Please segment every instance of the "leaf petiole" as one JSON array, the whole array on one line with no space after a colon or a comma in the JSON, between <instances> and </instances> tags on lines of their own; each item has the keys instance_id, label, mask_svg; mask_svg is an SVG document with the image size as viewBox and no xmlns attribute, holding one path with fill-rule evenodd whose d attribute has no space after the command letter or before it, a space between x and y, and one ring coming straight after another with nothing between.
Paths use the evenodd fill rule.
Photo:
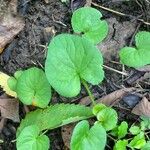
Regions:
<instances>
[{"instance_id":1,"label":"leaf petiole","mask_svg":"<svg viewBox=\"0 0 150 150\"><path fill-rule=\"evenodd\" d=\"M88 85L86 81L82 79L81 81L85 88L88 94L93 105L94 107L96 105L93 94L92 93L90 90Z\"/></svg>"}]
</instances>

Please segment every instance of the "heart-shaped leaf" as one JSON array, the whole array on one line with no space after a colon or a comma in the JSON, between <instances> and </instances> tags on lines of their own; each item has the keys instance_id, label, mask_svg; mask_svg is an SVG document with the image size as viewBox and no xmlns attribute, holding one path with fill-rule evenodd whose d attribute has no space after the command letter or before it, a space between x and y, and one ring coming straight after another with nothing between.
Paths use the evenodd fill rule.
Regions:
<instances>
[{"instance_id":1,"label":"heart-shaped leaf","mask_svg":"<svg viewBox=\"0 0 150 150\"><path fill-rule=\"evenodd\" d=\"M117 113L114 109L107 107L103 109L97 114L98 123L97 121L98 125L100 123L106 130L107 131L111 130L117 125L118 117Z\"/></svg>"},{"instance_id":2,"label":"heart-shaped leaf","mask_svg":"<svg viewBox=\"0 0 150 150\"><path fill-rule=\"evenodd\" d=\"M89 129L89 125L88 121L84 121L86 120L79 122L75 127L75 128L72 135L71 142L71 150L104 150L106 143L106 132L104 128L99 124L96 124Z\"/></svg>"},{"instance_id":3,"label":"heart-shaped leaf","mask_svg":"<svg viewBox=\"0 0 150 150\"><path fill-rule=\"evenodd\" d=\"M126 150L126 146L128 145L128 140L118 140L115 144L115 145L113 149L114 150Z\"/></svg>"},{"instance_id":4,"label":"heart-shaped leaf","mask_svg":"<svg viewBox=\"0 0 150 150\"><path fill-rule=\"evenodd\" d=\"M93 8L89 7L84 7L76 10L73 14L71 22L72 22L72 25L74 32L79 33L84 33L83 36L84 37L85 37L91 41L95 44L99 43L100 42L107 36L108 30L108 26L106 21L100 19L102 16L102 14L97 10Z\"/></svg>"},{"instance_id":5,"label":"heart-shaped leaf","mask_svg":"<svg viewBox=\"0 0 150 150\"><path fill-rule=\"evenodd\" d=\"M83 79L92 84L95 85L99 84L103 79L104 77L104 73L102 68L103 60L102 56L98 49L90 42L86 39L76 35L62 34L55 37L54 38L49 45L48 51L48 55L46 60L45 69L46 75L48 79L51 86L61 95L67 97L73 97L77 95L80 91L80 80Z\"/></svg>"},{"instance_id":6,"label":"heart-shaped leaf","mask_svg":"<svg viewBox=\"0 0 150 150\"><path fill-rule=\"evenodd\" d=\"M35 125L30 125L32 126L29 126L23 129L17 139L17 150L29 150L27 149L32 150L48 150L49 148L49 138L45 135L40 135L39 136L40 132L39 128Z\"/></svg>"},{"instance_id":7,"label":"heart-shaped leaf","mask_svg":"<svg viewBox=\"0 0 150 150\"><path fill-rule=\"evenodd\" d=\"M49 83L44 72L40 69L34 67L29 69L28 69L24 71L23 72L17 80L16 90L18 98L25 104L28 105L32 105L37 106L43 108L47 106L51 98L51 88Z\"/></svg>"},{"instance_id":8,"label":"heart-shaped leaf","mask_svg":"<svg viewBox=\"0 0 150 150\"><path fill-rule=\"evenodd\" d=\"M142 31L144 32L140 32L136 35L135 40L136 38L136 48L129 47L125 47L121 49L120 54L119 52L120 58L122 63L128 66L136 68L141 67L145 65L150 64L150 32L146 32Z\"/></svg>"}]
</instances>

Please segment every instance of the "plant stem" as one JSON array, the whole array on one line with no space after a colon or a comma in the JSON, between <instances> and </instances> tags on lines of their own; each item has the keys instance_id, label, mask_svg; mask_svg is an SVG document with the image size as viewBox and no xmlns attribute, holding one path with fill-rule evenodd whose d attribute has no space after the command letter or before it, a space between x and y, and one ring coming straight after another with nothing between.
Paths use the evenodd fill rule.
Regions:
<instances>
[{"instance_id":1,"label":"plant stem","mask_svg":"<svg viewBox=\"0 0 150 150\"><path fill-rule=\"evenodd\" d=\"M91 101L92 101L93 106L96 105L95 100L94 102L94 97L91 91L90 90L88 85L86 81L82 79L82 83L84 86L89 96Z\"/></svg>"}]
</instances>

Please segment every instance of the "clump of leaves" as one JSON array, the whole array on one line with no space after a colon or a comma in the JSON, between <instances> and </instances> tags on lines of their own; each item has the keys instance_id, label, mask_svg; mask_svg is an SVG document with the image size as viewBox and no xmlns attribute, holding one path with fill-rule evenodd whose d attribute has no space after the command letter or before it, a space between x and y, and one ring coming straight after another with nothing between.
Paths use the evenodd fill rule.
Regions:
<instances>
[{"instance_id":1,"label":"clump of leaves","mask_svg":"<svg viewBox=\"0 0 150 150\"><path fill-rule=\"evenodd\" d=\"M73 97L80 93L81 85L80 80L84 80L94 85L98 84L103 80L104 76L103 67L102 69L103 60L102 55L98 49L90 42L85 38L75 35L66 34L62 34L53 38L48 48L48 53L46 61L45 68L46 75L51 86L61 95L67 97Z\"/></svg>"},{"instance_id":2,"label":"clump of leaves","mask_svg":"<svg viewBox=\"0 0 150 150\"><path fill-rule=\"evenodd\" d=\"M75 33L83 33L83 35L82 36L88 39L94 43L94 44L98 44L100 42L107 36L108 30L108 26L106 21L99 18L102 18L102 14L97 10L93 8L89 7L84 7L79 9L74 12L71 20L72 26Z\"/></svg>"},{"instance_id":3,"label":"clump of leaves","mask_svg":"<svg viewBox=\"0 0 150 150\"><path fill-rule=\"evenodd\" d=\"M51 98L51 88L49 83L44 72L41 69L34 67L29 69L28 69L24 71L20 71L15 73L14 76L9 79L8 82L9 87L17 93L17 98L18 96L19 100L23 102L24 104L29 105L37 106L43 108L47 106Z\"/></svg>"},{"instance_id":4,"label":"clump of leaves","mask_svg":"<svg viewBox=\"0 0 150 150\"><path fill-rule=\"evenodd\" d=\"M120 54L120 58L122 63L130 67L132 67L136 68L141 67L145 65L150 64L150 32L143 31L138 33L137 34L135 37L135 42L136 46L135 48L131 47L126 47L122 48L119 54Z\"/></svg>"}]
</instances>

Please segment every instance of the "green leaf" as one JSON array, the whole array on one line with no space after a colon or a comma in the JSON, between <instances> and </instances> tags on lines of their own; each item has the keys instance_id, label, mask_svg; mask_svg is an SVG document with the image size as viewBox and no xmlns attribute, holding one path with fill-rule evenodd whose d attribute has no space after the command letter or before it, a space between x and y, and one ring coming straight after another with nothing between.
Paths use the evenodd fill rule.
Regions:
<instances>
[{"instance_id":1,"label":"green leaf","mask_svg":"<svg viewBox=\"0 0 150 150\"><path fill-rule=\"evenodd\" d=\"M126 150L126 146L128 145L128 141L126 140L118 140L115 144L114 148L112 149L115 150Z\"/></svg>"},{"instance_id":2,"label":"green leaf","mask_svg":"<svg viewBox=\"0 0 150 150\"><path fill-rule=\"evenodd\" d=\"M139 134L134 137L131 141L128 146L132 148L141 149L146 143L145 139L144 132L140 132Z\"/></svg>"},{"instance_id":3,"label":"green leaf","mask_svg":"<svg viewBox=\"0 0 150 150\"><path fill-rule=\"evenodd\" d=\"M150 150L150 141L146 141L148 142L144 145L144 148L143 146L141 150Z\"/></svg>"},{"instance_id":4,"label":"green leaf","mask_svg":"<svg viewBox=\"0 0 150 150\"><path fill-rule=\"evenodd\" d=\"M106 143L106 132L104 128L99 124L95 124L95 125L91 127L91 129L90 130L88 121L84 121L86 120L79 122L75 127L72 135L71 142L71 150L104 150Z\"/></svg>"},{"instance_id":5,"label":"green leaf","mask_svg":"<svg viewBox=\"0 0 150 150\"><path fill-rule=\"evenodd\" d=\"M22 70L18 70L20 71L16 71L14 74L14 77L17 79L20 77L23 72Z\"/></svg>"},{"instance_id":6,"label":"green leaf","mask_svg":"<svg viewBox=\"0 0 150 150\"><path fill-rule=\"evenodd\" d=\"M122 123L114 128L113 129L111 132L111 133L113 136L117 136L119 139L125 137L127 133L128 127L128 123L124 121L122 122L120 122Z\"/></svg>"},{"instance_id":7,"label":"green leaf","mask_svg":"<svg viewBox=\"0 0 150 150\"><path fill-rule=\"evenodd\" d=\"M137 49L145 49L150 50L150 32L142 31L138 33L135 37L135 38Z\"/></svg>"},{"instance_id":8,"label":"green leaf","mask_svg":"<svg viewBox=\"0 0 150 150\"><path fill-rule=\"evenodd\" d=\"M53 38L50 44L49 43L48 54L45 66L46 75L52 87L61 95L67 97L73 97L79 94L81 87L80 82L81 78L94 85L100 84L99 83L103 80L104 76L104 73L102 68L103 60L102 56L98 49L90 42L84 38L79 37L81 36L65 34L61 34Z\"/></svg>"},{"instance_id":9,"label":"green leaf","mask_svg":"<svg viewBox=\"0 0 150 150\"><path fill-rule=\"evenodd\" d=\"M103 126L106 130L107 131L111 130L116 127L118 119L118 117L117 112L113 109L108 107L106 108L101 110L97 115L98 122Z\"/></svg>"},{"instance_id":10,"label":"green leaf","mask_svg":"<svg viewBox=\"0 0 150 150\"><path fill-rule=\"evenodd\" d=\"M40 69L34 67L29 69L28 69L24 71L23 72L19 78L17 79L16 92L18 97L24 104L28 105L32 105L37 106L43 108L47 106L51 98L51 88L49 83L44 72Z\"/></svg>"},{"instance_id":11,"label":"green leaf","mask_svg":"<svg viewBox=\"0 0 150 150\"><path fill-rule=\"evenodd\" d=\"M27 149L32 150L48 150L49 148L49 138L45 135L40 135L39 136L40 132L39 128L35 125L30 125L32 126L29 126L23 129L17 139L17 150L29 150Z\"/></svg>"},{"instance_id":12,"label":"green leaf","mask_svg":"<svg viewBox=\"0 0 150 150\"><path fill-rule=\"evenodd\" d=\"M145 65L150 64L150 43L149 45L150 41L150 32L140 32L136 35L135 40L136 38L136 48L129 47L125 47L121 49L120 54L119 52L120 58L122 63L128 66L136 68L141 67Z\"/></svg>"},{"instance_id":13,"label":"green leaf","mask_svg":"<svg viewBox=\"0 0 150 150\"><path fill-rule=\"evenodd\" d=\"M16 91L16 88L17 82L16 78L12 77L10 77L7 81L7 83L9 87L12 91Z\"/></svg>"},{"instance_id":14,"label":"green leaf","mask_svg":"<svg viewBox=\"0 0 150 150\"><path fill-rule=\"evenodd\" d=\"M25 127L35 124L39 127L40 131L47 129L53 129L64 125L67 124L84 119L89 118L93 116L91 108L80 105L68 104L57 104L48 107L44 109L38 109L27 114L25 118L25 119L22 120L20 126L17 131L17 137L19 134Z\"/></svg>"},{"instance_id":15,"label":"green leaf","mask_svg":"<svg viewBox=\"0 0 150 150\"><path fill-rule=\"evenodd\" d=\"M141 131L141 129L137 126L131 126L129 130L131 133L131 134L136 135L140 133Z\"/></svg>"},{"instance_id":16,"label":"green leaf","mask_svg":"<svg viewBox=\"0 0 150 150\"><path fill-rule=\"evenodd\" d=\"M98 104L94 106L93 109L93 113L95 116L103 109L107 107L103 104Z\"/></svg>"},{"instance_id":17,"label":"green leaf","mask_svg":"<svg viewBox=\"0 0 150 150\"><path fill-rule=\"evenodd\" d=\"M144 125L146 129L150 129L150 117L145 116L141 116L141 118L143 121L142 122L144 123L143 127Z\"/></svg>"},{"instance_id":18,"label":"green leaf","mask_svg":"<svg viewBox=\"0 0 150 150\"><path fill-rule=\"evenodd\" d=\"M118 138L122 138L126 136L127 132L128 126L127 122L123 121L118 127Z\"/></svg>"},{"instance_id":19,"label":"green leaf","mask_svg":"<svg viewBox=\"0 0 150 150\"><path fill-rule=\"evenodd\" d=\"M102 16L102 14L97 10L93 8L89 7L84 7L76 10L73 14L71 21L74 32L79 33L84 33L83 36L91 41L95 44L99 43L100 42L107 36L108 30L108 26L106 21L100 19Z\"/></svg>"}]
</instances>

